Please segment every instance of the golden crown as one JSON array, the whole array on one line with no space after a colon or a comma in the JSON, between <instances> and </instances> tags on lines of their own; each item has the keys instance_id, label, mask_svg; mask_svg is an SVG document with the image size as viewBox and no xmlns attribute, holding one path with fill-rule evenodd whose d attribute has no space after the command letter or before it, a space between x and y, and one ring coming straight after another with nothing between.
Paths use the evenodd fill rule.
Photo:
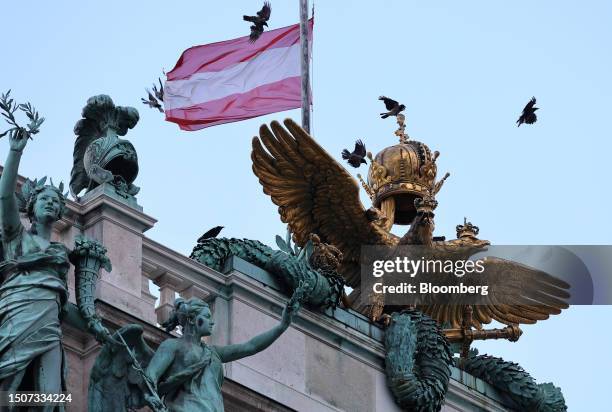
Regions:
<instances>
[{"instance_id":1,"label":"golden crown","mask_svg":"<svg viewBox=\"0 0 612 412\"><path fill-rule=\"evenodd\" d=\"M415 200L430 196L434 197L438 192L449 175L448 172L440 181L436 181L437 170L436 161L440 153L436 151L432 153L427 145L411 139L405 132L405 116L401 114L396 117L399 127L394 134L399 137L399 143L384 149L374 157L370 153L366 154L370 160L370 165L367 183L358 175L361 183L372 201L374 207L382 209L394 224L410 224L416 215Z\"/></svg>"},{"instance_id":2,"label":"golden crown","mask_svg":"<svg viewBox=\"0 0 612 412\"><path fill-rule=\"evenodd\" d=\"M457 225L456 228L457 234L457 238L459 239L467 237L471 237L475 238L478 234L479 232L479 228L466 220L468 219L464 217L464 224L462 225Z\"/></svg>"}]
</instances>

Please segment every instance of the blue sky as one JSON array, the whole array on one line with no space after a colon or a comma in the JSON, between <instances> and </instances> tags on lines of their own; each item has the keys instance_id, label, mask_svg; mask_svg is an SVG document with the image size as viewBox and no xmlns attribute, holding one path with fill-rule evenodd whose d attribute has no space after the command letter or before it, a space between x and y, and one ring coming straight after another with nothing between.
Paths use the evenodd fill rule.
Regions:
<instances>
[{"instance_id":1,"label":"blue sky","mask_svg":"<svg viewBox=\"0 0 612 412\"><path fill-rule=\"evenodd\" d=\"M382 108L377 98L382 93L405 103L408 135L440 151L439 173L452 173L439 195L435 234L451 237L465 215L481 228L480 235L496 244L610 244L609 181L612 128L609 119L612 90L612 55L610 51L612 4L605 1L452 1L423 2L397 1L316 2L313 56L313 135L335 157L359 137L373 153L395 142L395 122L377 118ZM3 43L0 52L0 90L12 89L16 99L31 101L47 119L39 136L28 146L20 171L27 176L51 175L56 181L69 179L74 139L73 128L88 97L108 93L117 104L137 107L142 117L138 126L127 135L137 148L141 170L136 183L143 188L137 199L147 213L160 221L147 235L187 255L202 232L217 224L227 226L222 235L258 239L272 245L274 235L285 231L272 202L264 194L251 170L250 142L261 123L289 117L299 120L299 111L290 111L194 132L183 132L140 103L145 88L173 66L183 50L191 46L248 35L248 24L241 22L241 15L259 10L261 1L122 2L110 1L2 2ZM562 388L571 411L602 410L609 384L611 334L607 326L611 307L574 307L549 320L527 328L519 343L491 342L475 345L484 351L519 363L540 382L552 381ZM298 18L298 1L274 1L271 28L294 24ZM539 121L534 125L517 128L514 122L531 95L538 97ZM5 156L8 144L0 141L0 158Z\"/></svg>"}]
</instances>

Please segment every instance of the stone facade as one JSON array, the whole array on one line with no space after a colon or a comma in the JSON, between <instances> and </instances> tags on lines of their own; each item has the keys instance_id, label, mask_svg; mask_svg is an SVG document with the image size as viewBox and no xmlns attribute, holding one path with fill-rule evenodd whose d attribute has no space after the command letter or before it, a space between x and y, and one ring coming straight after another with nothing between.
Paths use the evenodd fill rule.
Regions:
<instances>
[{"instance_id":1,"label":"stone facade","mask_svg":"<svg viewBox=\"0 0 612 412\"><path fill-rule=\"evenodd\" d=\"M144 233L156 223L155 219L143 213L140 207L123 199L109 187L103 186L86 195L79 203L68 202L69 213L55 227L54 240L73 246L75 235L82 233L104 242L113 265L112 273L102 273L97 290L97 310L110 330L129 323L141 323L144 327L146 340L154 347L170 335L156 325L169 315L175 296L203 298L211 304L216 328L210 343L222 345L244 341L278 323L286 297L280 291L280 285L266 272L238 258L232 258L221 273L200 264L146 237ZM384 371L383 331L358 313L341 309L324 313L303 307L290 328L270 348L252 357L226 364L223 391L227 411L399 411L387 387ZM64 341L69 367L68 385L74 399L68 411L86 411L89 373L100 347L93 339L67 320L64 324ZM443 411L506 411L492 386L458 370L454 370ZM160 288L159 304L149 290L149 280ZM71 300L74 305L74 281L72 271L69 275Z\"/></svg>"}]
</instances>

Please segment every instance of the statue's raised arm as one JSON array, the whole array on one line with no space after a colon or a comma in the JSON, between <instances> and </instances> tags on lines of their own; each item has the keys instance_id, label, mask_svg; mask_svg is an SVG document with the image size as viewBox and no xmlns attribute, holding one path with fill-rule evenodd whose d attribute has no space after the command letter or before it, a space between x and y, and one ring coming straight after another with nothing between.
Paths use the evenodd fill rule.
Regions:
<instances>
[{"instance_id":1,"label":"statue's raised arm","mask_svg":"<svg viewBox=\"0 0 612 412\"><path fill-rule=\"evenodd\" d=\"M22 129L17 129L9 133L9 143L10 149L7 156L2 175L0 178L0 220L2 228L3 238L10 239L14 237L21 227L19 215L19 211L15 194L18 171L21 155L27 143L27 132Z\"/></svg>"},{"instance_id":2,"label":"statue's raised arm","mask_svg":"<svg viewBox=\"0 0 612 412\"><path fill-rule=\"evenodd\" d=\"M0 178L0 223L2 230L2 234L5 239L14 237L22 227L19 216L19 209L15 195L16 183L21 155L28 141L31 137L39 132L41 126L45 119L40 117L38 113L30 103L22 104L18 104L10 96L10 91L0 94L0 111L5 120L11 127L7 130L0 134L0 138L8 135L10 149L8 153L3 172ZM24 112L30 122L24 127L20 126L17 121L14 114L19 111Z\"/></svg>"},{"instance_id":3,"label":"statue's raised arm","mask_svg":"<svg viewBox=\"0 0 612 412\"><path fill-rule=\"evenodd\" d=\"M263 333L252 338L248 341L243 343L229 345L221 347L215 347L216 350L223 363L229 362L253 355L269 347L290 325L294 316L300 308L300 301L303 297L303 292L304 288L302 285L294 294L285 307L282 313L281 322L273 328Z\"/></svg>"}]
</instances>

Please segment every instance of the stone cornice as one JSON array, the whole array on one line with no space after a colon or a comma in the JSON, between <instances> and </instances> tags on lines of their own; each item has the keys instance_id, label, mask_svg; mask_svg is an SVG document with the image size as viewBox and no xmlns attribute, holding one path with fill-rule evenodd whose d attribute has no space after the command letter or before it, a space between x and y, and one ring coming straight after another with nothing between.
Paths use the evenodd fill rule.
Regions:
<instances>
[{"instance_id":1,"label":"stone cornice","mask_svg":"<svg viewBox=\"0 0 612 412\"><path fill-rule=\"evenodd\" d=\"M116 224L140 235L147 230L154 226L157 220L105 194L102 194L81 204L78 213L83 218L83 226L90 226L102 219L107 219L111 220Z\"/></svg>"}]
</instances>

